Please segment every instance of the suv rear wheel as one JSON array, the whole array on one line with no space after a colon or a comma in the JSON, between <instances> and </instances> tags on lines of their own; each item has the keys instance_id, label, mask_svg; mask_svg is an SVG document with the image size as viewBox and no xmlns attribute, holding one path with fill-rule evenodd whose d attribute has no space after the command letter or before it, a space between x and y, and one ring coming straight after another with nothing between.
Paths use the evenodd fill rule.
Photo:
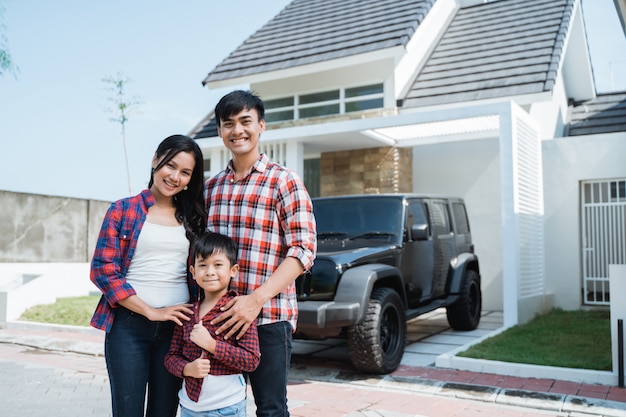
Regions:
<instances>
[{"instance_id":1,"label":"suv rear wheel","mask_svg":"<svg viewBox=\"0 0 626 417\"><path fill-rule=\"evenodd\" d=\"M372 292L364 319L359 323L350 327L347 334L347 345L351 362L359 370L372 373L386 374L395 370L399 365L403 354L406 334L406 326L405 309L402 301L397 292L389 288L376 288Z\"/></svg>"},{"instance_id":2,"label":"suv rear wheel","mask_svg":"<svg viewBox=\"0 0 626 417\"><path fill-rule=\"evenodd\" d=\"M458 300L453 304L447 307L447 320L451 327L456 330L474 330L477 326L480 319L482 304L482 298L478 272L471 270L467 270L464 275Z\"/></svg>"}]
</instances>

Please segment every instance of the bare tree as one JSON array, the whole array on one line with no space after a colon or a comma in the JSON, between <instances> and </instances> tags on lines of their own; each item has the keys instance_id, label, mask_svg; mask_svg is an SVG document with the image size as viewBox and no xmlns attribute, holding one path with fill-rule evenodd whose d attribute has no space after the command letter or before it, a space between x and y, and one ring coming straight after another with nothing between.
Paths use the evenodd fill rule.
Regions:
<instances>
[{"instance_id":1,"label":"bare tree","mask_svg":"<svg viewBox=\"0 0 626 417\"><path fill-rule=\"evenodd\" d=\"M115 115L109 120L120 124L126 166L129 194L132 195L132 191L130 171L128 154L126 140L125 127L130 115L138 113L138 107L142 102L138 97L126 98L126 87L132 80L125 76L119 71L115 76L111 76L101 79L107 85L107 89L112 95L107 99L115 105L104 110Z\"/></svg>"},{"instance_id":2,"label":"bare tree","mask_svg":"<svg viewBox=\"0 0 626 417\"><path fill-rule=\"evenodd\" d=\"M11 56L7 46L7 38L5 34L6 30L6 26L4 23L4 18L5 8L0 2L0 77L6 73L13 73L15 76L19 70L14 64Z\"/></svg>"}]
</instances>

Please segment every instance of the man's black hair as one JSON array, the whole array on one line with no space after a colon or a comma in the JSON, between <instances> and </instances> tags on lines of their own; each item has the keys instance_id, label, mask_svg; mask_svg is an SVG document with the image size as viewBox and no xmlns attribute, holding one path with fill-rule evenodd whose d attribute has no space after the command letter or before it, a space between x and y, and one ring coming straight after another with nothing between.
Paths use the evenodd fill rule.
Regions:
<instances>
[{"instance_id":1,"label":"man's black hair","mask_svg":"<svg viewBox=\"0 0 626 417\"><path fill-rule=\"evenodd\" d=\"M259 121L264 120L264 112L265 114L264 104L260 97L250 91L236 90L224 95L217 104L214 111L216 122L218 126L221 126L221 122L237 114L246 109L249 110L255 109L258 115Z\"/></svg>"}]
</instances>

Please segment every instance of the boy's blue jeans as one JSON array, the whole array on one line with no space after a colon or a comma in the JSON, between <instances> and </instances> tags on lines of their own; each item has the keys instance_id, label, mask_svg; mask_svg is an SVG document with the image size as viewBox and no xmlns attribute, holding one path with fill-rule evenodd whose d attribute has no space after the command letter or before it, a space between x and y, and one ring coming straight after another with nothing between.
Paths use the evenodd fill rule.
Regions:
<instances>
[{"instance_id":1,"label":"boy's blue jeans","mask_svg":"<svg viewBox=\"0 0 626 417\"><path fill-rule=\"evenodd\" d=\"M257 327L261 354L260 364L256 370L248 374L249 379L257 409L256 416L261 417L285 417L289 416L287 404L287 381L292 349L292 327L290 323L282 321Z\"/></svg>"},{"instance_id":2,"label":"boy's blue jeans","mask_svg":"<svg viewBox=\"0 0 626 417\"><path fill-rule=\"evenodd\" d=\"M164 356L168 352L175 322L153 322L141 315L119 307L115 314L115 319L112 327L105 337L105 356L111 389L113 417L175 417L178 409L178 393L183 381L169 373L164 364ZM146 385L148 397L146 402ZM147 408L144 414L144 403Z\"/></svg>"},{"instance_id":3,"label":"boy's blue jeans","mask_svg":"<svg viewBox=\"0 0 626 417\"><path fill-rule=\"evenodd\" d=\"M215 410L209 411L193 411L185 408L181 406L181 417L222 417L226 416L239 417L246 417L246 398L240 402L236 404L230 406Z\"/></svg>"}]
</instances>

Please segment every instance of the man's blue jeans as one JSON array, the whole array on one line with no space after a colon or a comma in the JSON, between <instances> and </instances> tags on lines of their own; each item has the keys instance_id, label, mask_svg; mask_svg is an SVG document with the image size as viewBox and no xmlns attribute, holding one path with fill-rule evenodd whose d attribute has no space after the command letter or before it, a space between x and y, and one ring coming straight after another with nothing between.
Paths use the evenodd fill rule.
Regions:
<instances>
[{"instance_id":1,"label":"man's blue jeans","mask_svg":"<svg viewBox=\"0 0 626 417\"><path fill-rule=\"evenodd\" d=\"M258 332L261 355L260 363L257 369L248 375L257 409L256 413L258 417L285 417L289 416L287 404L287 381L292 349L292 325L287 322L277 322L258 326Z\"/></svg>"},{"instance_id":2,"label":"man's blue jeans","mask_svg":"<svg viewBox=\"0 0 626 417\"><path fill-rule=\"evenodd\" d=\"M113 417L176 417L178 405L178 393L183 381L169 373L164 365L164 356L168 352L175 322L153 322L141 315L119 306L115 314L115 318L112 328L105 336L105 356L111 389ZM146 385L148 395L146 403ZM144 403L147 407L144 415Z\"/></svg>"}]
</instances>

